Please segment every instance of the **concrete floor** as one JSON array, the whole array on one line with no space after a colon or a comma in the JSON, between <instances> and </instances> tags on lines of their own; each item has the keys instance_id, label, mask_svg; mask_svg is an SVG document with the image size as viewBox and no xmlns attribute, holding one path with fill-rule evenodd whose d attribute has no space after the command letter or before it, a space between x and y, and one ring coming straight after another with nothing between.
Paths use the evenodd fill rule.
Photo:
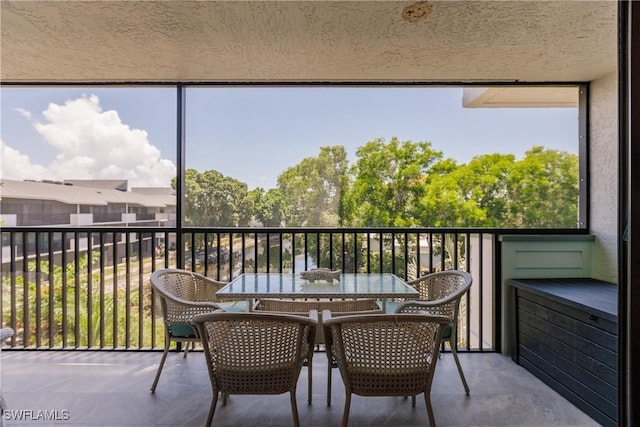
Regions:
<instances>
[{"instance_id":1,"label":"concrete floor","mask_svg":"<svg viewBox=\"0 0 640 427\"><path fill-rule=\"evenodd\" d=\"M202 352L192 352L185 360L178 352L169 355L156 392L152 394L149 389L162 353L156 352L30 351L3 351L0 355L0 382L9 410L4 416L5 426L26 425L35 427L53 425L94 426L202 426L205 422L211 400L211 390ZM431 397L438 426L598 426L593 420L509 358L498 354L459 354L472 394L465 395L451 354L446 352L438 362ZM307 405L307 371L303 368L298 386L297 397L301 426L339 426L343 417L344 389L338 370L333 371L333 405L326 406L326 355L319 351L314 357L313 378L313 404ZM227 406L218 406L213 422L214 426L292 426L289 394L271 396L232 395ZM416 408L412 408L410 400L399 397L362 397L353 395L349 426L428 426L428 421L423 396L418 396ZM33 420L38 417L57 416L58 421ZM19 415L30 416L31 420L14 420Z\"/></svg>"}]
</instances>

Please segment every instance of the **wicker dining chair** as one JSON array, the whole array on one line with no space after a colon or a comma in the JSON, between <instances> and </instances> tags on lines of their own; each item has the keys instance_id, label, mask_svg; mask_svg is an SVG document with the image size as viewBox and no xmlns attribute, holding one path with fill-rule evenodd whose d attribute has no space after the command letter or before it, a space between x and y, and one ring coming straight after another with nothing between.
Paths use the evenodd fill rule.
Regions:
<instances>
[{"instance_id":1,"label":"wicker dining chair","mask_svg":"<svg viewBox=\"0 0 640 427\"><path fill-rule=\"evenodd\" d=\"M207 278L199 274L184 270L168 268L158 270L152 273L150 281L155 294L160 300L162 313L165 329L164 351L153 383L150 391L155 392L169 349L171 342L185 343L184 356L185 358L189 347L200 341L197 330L192 327L191 322L194 316L198 314L213 312L222 308L216 302L216 293L224 284Z\"/></svg>"},{"instance_id":2,"label":"wicker dining chair","mask_svg":"<svg viewBox=\"0 0 640 427\"><path fill-rule=\"evenodd\" d=\"M258 300L254 307L254 311L261 311L278 312L292 314L308 313L313 310L318 311L318 327L316 330L316 346L324 345L324 332L322 326L322 315L325 310L329 310L333 316L364 314L382 314L383 310L380 302L375 299L365 298L361 299L329 300L310 300L262 299ZM337 368L337 363L334 359L329 361L327 369L327 405L331 406L332 372L332 368ZM312 390L309 386L308 401L310 404L312 400Z\"/></svg>"},{"instance_id":3,"label":"wicker dining chair","mask_svg":"<svg viewBox=\"0 0 640 427\"><path fill-rule=\"evenodd\" d=\"M472 277L468 272L457 270L450 270L429 274L409 282L407 282L420 292L419 301L411 301L399 304L395 310L396 313L406 313L425 312L429 314L446 316L451 320L443 332L443 343L449 343L466 394L469 394L470 390L465 377L457 354L458 342L458 332L457 327L460 303L472 284Z\"/></svg>"},{"instance_id":4,"label":"wicker dining chair","mask_svg":"<svg viewBox=\"0 0 640 427\"><path fill-rule=\"evenodd\" d=\"M436 426L430 396L431 386L440 348L443 331L449 321L448 317L423 314L389 314L363 315L332 317L329 311L323 314L325 337L329 362L333 356L337 362L345 387L345 403L342 423L343 427L348 426L348 421L352 394L364 396L415 396L423 392L430 425Z\"/></svg>"},{"instance_id":5,"label":"wicker dining chair","mask_svg":"<svg viewBox=\"0 0 640 427\"><path fill-rule=\"evenodd\" d=\"M206 425L210 427L215 412L219 392L225 397L232 394L280 394L289 392L294 424L298 427L299 421L296 398L296 388L302 366L307 363L309 371L309 383L311 379L313 350L317 320L317 312L311 312L308 317L302 316L271 313L237 313L215 312L194 317L193 324L197 327L204 349L206 362L212 387L212 400Z\"/></svg>"}]
</instances>

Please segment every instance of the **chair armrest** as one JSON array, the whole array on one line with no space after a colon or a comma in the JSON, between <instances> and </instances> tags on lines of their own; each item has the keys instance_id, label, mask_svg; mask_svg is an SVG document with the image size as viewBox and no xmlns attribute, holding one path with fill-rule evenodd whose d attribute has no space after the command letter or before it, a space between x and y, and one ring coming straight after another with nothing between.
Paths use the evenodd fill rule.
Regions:
<instances>
[{"instance_id":1,"label":"chair armrest","mask_svg":"<svg viewBox=\"0 0 640 427\"><path fill-rule=\"evenodd\" d=\"M315 345L316 337L316 332L318 325L319 320L318 319L318 314L317 310L311 310L308 317L313 322L309 327L309 331L307 339L309 346L308 352L313 355L313 350Z\"/></svg>"},{"instance_id":2,"label":"chair armrest","mask_svg":"<svg viewBox=\"0 0 640 427\"><path fill-rule=\"evenodd\" d=\"M175 304L188 307L194 307L211 308L218 309L223 310L216 302L210 301L198 301L186 300L172 295L169 299Z\"/></svg>"},{"instance_id":3,"label":"chair armrest","mask_svg":"<svg viewBox=\"0 0 640 427\"><path fill-rule=\"evenodd\" d=\"M174 298L172 301L175 308L169 311L165 320L166 324L179 323L189 323L192 321L193 317L199 314L204 314L222 310L220 306L212 302L195 302L182 300L178 298Z\"/></svg>"},{"instance_id":4,"label":"chair armrest","mask_svg":"<svg viewBox=\"0 0 640 427\"><path fill-rule=\"evenodd\" d=\"M456 310L455 306L459 303L457 299L450 301L448 298L444 299L432 301L409 301L399 304L395 310L395 314L423 312L433 315L445 316L450 318L452 322Z\"/></svg>"},{"instance_id":5,"label":"chair armrest","mask_svg":"<svg viewBox=\"0 0 640 427\"><path fill-rule=\"evenodd\" d=\"M320 318L321 325L322 324L325 343L326 350L328 357L331 352L330 348L332 347L333 342L331 332L331 328L324 323L332 318L331 311L327 309L324 309Z\"/></svg>"}]
</instances>

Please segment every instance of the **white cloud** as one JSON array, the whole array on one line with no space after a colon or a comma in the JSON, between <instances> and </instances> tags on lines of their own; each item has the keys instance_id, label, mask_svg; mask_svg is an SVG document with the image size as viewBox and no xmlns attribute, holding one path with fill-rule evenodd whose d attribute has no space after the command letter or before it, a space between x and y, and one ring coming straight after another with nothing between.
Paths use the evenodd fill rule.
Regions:
<instances>
[{"instance_id":1,"label":"white cloud","mask_svg":"<svg viewBox=\"0 0 640 427\"><path fill-rule=\"evenodd\" d=\"M19 114L28 119L31 119L32 115L31 112L28 111L22 108L16 108L16 110Z\"/></svg>"},{"instance_id":2,"label":"white cloud","mask_svg":"<svg viewBox=\"0 0 640 427\"><path fill-rule=\"evenodd\" d=\"M102 111L98 96L92 95L66 101L63 106L51 103L43 113L44 122L34 122L35 130L41 134L47 143L59 151L55 158L48 166L31 165L27 156L22 155L16 150L6 147L9 156L17 157L25 166L26 172L18 176L13 168L5 169L5 145L3 144L2 176L6 178L19 179L42 179L35 176L35 172L45 171L47 178L56 180L73 179L127 179L130 186L169 186L171 178L176 174L176 167L171 161L161 158L160 150L149 142L147 131L139 129L132 129L121 120L117 111ZM23 110L19 112L25 117L29 118L31 113Z\"/></svg>"},{"instance_id":3,"label":"white cloud","mask_svg":"<svg viewBox=\"0 0 640 427\"><path fill-rule=\"evenodd\" d=\"M3 178L9 178L19 180L29 179L40 180L47 178L47 168L41 165L31 163L29 157L12 148L7 145L0 138L0 173Z\"/></svg>"}]
</instances>

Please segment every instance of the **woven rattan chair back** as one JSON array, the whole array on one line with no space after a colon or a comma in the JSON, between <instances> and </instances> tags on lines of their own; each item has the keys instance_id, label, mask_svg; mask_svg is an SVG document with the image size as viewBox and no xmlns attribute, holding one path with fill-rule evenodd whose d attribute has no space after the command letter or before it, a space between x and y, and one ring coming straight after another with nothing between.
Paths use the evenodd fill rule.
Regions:
<instances>
[{"instance_id":1,"label":"woven rattan chair back","mask_svg":"<svg viewBox=\"0 0 640 427\"><path fill-rule=\"evenodd\" d=\"M324 313L324 327L328 356L336 359L345 387L345 404L342 425L347 427L352 393L363 396L415 396L423 392L431 426L436 425L430 400L430 391L443 332L449 321L448 317L419 314L385 314L331 317L330 313Z\"/></svg>"},{"instance_id":2,"label":"woven rattan chair back","mask_svg":"<svg viewBox=\"0 0 640 427\"><path fill-rule=\"evenodd\" d=\"M380 314L384 312L379 301L372 299L362 298L364 299L336 300L310 300L262 299L257 302L254 307L254 311L264 311L294 314L308 313L314 309L319 313L318 320L318 327L316 333L316 345L321 346L325 344L324 339L324 332L322 326L322 313L328 309L334 317L340 315L373 314ZM327 367L327 405L331 406L332 374L332 368L337 368L337 361L331 360ZM312 391L310 387L308 399L310 404L312 400Z\"/></svg>"},{"instance_id":3,"label":"woven rattan chair back","mask_svg":"<svg viewBox=\"0 0 640 427\"><path fill-rule=\"evenodd\" d=\"M258 300L254 307L254 311L277 312L287 314L306 314L313 310L319 312L319 324L316 336L316 344L320 345L324 344L324 335L322 329L322 316L323 311L328 310L332 312L334 316L339 313L343 315L367 314L384 313L381 304L375 299L364 298L360 299L330 300L323 299L313 300L287 299L271 299L267 298Z\"/></svg>"},{"instance_id":4,"label":"woven rattan chair back","mask_svg":"<svg viewBox=\"0 0 640 427\"><path fill-rule=\"evenodd\" d=\"M225 284L214 281L196 273L184 270L167 268L158 270L152 273L150 280L154 294L159 298L165 329L165 340L164 351L150 391L155 392L168 352L171 342L185 343L185 358L190 345L200 341L196 330L190 324L196 314L210 313L221 308L216 302L216 292Z\"/></svg>"},{"instance_id":5,"label":"woven rattan chair back","mask_svg":"<svg viewBox=\"0 0 640 427\"><path fill-rule=\"evenodd\" d=\"M231 313L217 312L211 314L195 316L193 323L199 331L204 349L206 362L211 382L213 396L206 426L211 425L220 391L223 395L240 394L281 394L289 391L294 425L299 426L296 398L296 387L302 366L307 363L311 369L317 315L308 317L270 313Z\"/></svg>"},{"instance_id":6,"label":"woven rattan chair back","mask_svg":"<svg viewBox=\"0 0 640 427\"><path fill-rule=\"evenodd\" d=\"M458 270L449 270L430 274L408 282L420 292L419 301L411 301L400 304L396 309L395 313L415 313L419 312L444 316L450 318L450 323L443 336L443 342L449 342L460 377L466 393L469 394L469 388L460 363L457 352L458 342L458 323L461 300L468 291L472 284L472 277L469 273Z\"/></svg>"},{"instance_id":7,"label":"woven rattan chair back","mask_svg":"<svg viewBox=\"0 0 640 427\"><path fill-rule=\"evenodd\" d=\"M163 269L157 271L152 274L151 282L155 291L159 294L166 322L183 322L190 323L194 315L209 311L203 311L196 306L187 306L184 302L204 302L215 303L220 302L215 293L227 284L226 283L217 281L197 273L179 269Z\"/></svg>"}]
</instances>

